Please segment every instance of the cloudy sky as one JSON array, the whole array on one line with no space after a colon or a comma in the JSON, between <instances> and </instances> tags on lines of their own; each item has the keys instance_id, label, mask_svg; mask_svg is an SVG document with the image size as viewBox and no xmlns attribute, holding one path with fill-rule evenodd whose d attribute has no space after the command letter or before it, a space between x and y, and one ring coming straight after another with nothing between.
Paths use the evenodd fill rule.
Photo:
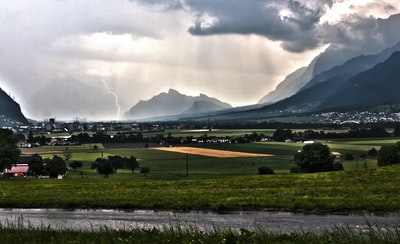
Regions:
<instances>
[{"instance_id":1,"label":"cloudy sky","mask_svg":"<svg viewBox=\"0 0 400 244\"><path fill-rule=\"evenodd\" d=\"M364 51L377 52L376 43L385 42L377 33L377 18L385 18L400 12L400 1L396 0L188 0L39 0L32 0L0 1L0 87L12 96L21 105L23 112L27 117L39 120L51 117L68 120L78 117L90 120L114 120L123 118L123 114L140 100L145 100L172 87L182 93L194 96L203 93L237 106L257 103L264 95L273 90L284 77L299 67L308 65L314 57L332 44L340 46L356 40L364 43Z\"/></svg>"}]
</instances>

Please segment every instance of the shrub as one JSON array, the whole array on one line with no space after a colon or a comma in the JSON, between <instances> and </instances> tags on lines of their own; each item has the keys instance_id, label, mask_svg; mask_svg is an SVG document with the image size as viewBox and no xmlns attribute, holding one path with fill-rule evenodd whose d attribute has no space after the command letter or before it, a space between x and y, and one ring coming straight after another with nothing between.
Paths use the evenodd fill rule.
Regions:
<instances>
[{"instance_id":1,"label":"shrub","mask_svg":"<svg viewBox=\"0 0 400 244\"><path fill-rule=\"evenodd\" d=\"M382 146L378 153L378 155L377 162L378 166L382 166L395 164L399 163L400 158L399 155L399 151L396 145L385 145L383 146Z\"/></svg>"},{"instance_id":2,"label":"shrub","mask_svg":"<svg viewBox=\"0 0 400 244\"><path fill-rule=\"evenodd\" d=\"M265 166L260 167L258 169L258 173L259 175L270 174L274 174L274 171L271 169Z\"/></svg>"}]
</instances>

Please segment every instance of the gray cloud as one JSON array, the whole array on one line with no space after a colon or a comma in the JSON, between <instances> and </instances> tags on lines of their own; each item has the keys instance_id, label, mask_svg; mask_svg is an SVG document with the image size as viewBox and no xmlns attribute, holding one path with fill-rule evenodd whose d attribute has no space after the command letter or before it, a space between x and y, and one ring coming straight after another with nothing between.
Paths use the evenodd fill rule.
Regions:
<instances>
[{"instance_id":1,"label":"gray cloud","mask_svg":"<svg viewBox=\"0 0 400 244\"><path fill-rule=\"evenodd\" d=\"M249 0L245 1L225 0L214 1L210 0L175 0L169 1L163 0L145 1L147 5L154 5L163 6L167 9L183 9L193 14L193 25L187 29L191 35L201 36L235 34L244 35L256 34L274 41L281 41L282 48L291 52L299 52L312 49L324 44L345 45L357 41L369 45L363 41L372 38L372 46L382 38L381 33L376 32L377 19L367 14L370 9L380 9L385 12L396 12L396 7L391 2L383 0L372 2L361 6L349 5L356 13L343 18L339 23L321 23L320 18L333 7L334 0ZM358 10L362 15L357 14Z\"/></svg>"},{"instance_id":2,"label":"gray cloud","mask_svg":"<svg viewBox=\"0 0 400 244\"><path fill-rule=\"evenodd\" d=\"M254 34L264 36L271 40L283 42L282 47L290 51L299 52L314 48L318 45L318 33L316 26L320 18L324 13L327 7L332 7L333 0L315 0L311 1L287 0L249 0L245 1L227 0L173 0L169 1L165 0L155 0L151 1L143 0L136 0L148 6L156 7L168 10L185 10L191 12L194 17L194 23L187 31L193 35L201 36L229 34L239 34L243 35Z\"/></svg>"},{"instance_id":3,"label":"gray cloud","mask_svg":"<svg viewBox=\"0 0 400 244\"><path fill-rule=\"evenodd\" d=\"M290 51L299 52L317 47L319 45L316 25L327 7L331 6L332 1L296 1L292 0L284 1L263 1L259 0L241 1L221 0L217 4L213 4L214 1L204 1L188 0L186 2L191 9L196 15L195 22L193 26L189 28L189 32L194 35L231 34L255 34L267 37L271 40L282 41L282 47ZM204 16L211 16L215 18L215 22L210 25L206 25Z\"/></svg>"},{"instance_id":4,"label":"gray cloud","mask_svg":"<svg viewBox=\"0 0 400 244\"><path fill-rule=\"evenodd\" d=\"M0 81L17 99L26 115L39 120L46 116L68 119L78 116L86 116L90 119L116 118L115 97L107 92L101 80L106 79L111 90L119 96L122 109L128 109L141 99L147 99L160 92L173 88L189 95L197 95L201 92L218 98L234 105L243 105L256 102L276 85L288 73L307 63L329 43L332 54L344 56L339 59L376 50L399 39L398 28L400 20L376 20L374 16L385 16L396 11L400 5L397 0L374 1L372 5L354 7L355 14L350 15L334 23L322 23L324 19L337 2L329 0L131 0L98 1L86 0L74 1L42 0L34 1L17 0L10 2L0 0ZM380 14L370 13L371 9L378 10Z\"/></svg>"}]
</instances>

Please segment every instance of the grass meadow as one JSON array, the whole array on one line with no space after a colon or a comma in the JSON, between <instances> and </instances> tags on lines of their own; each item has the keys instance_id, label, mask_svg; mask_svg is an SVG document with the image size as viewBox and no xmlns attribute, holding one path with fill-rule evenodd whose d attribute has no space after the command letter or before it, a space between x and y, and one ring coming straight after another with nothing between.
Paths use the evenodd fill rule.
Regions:
<instances>
[{"instance_id":1,"label":"grass meadow","mask_svg":"<svg viewBox=\"0 0 400 244\"><path fill-rule=\"evenodd\" d=\"M216 149L242 152L272 154L271 157L218 158L134 147L107 148L96 144L98 149L94 150L92 145L69 146L67 150L73 154L71 160L83 161L83 167L69 172L65 180L43 179L23 179L3 180L0 192L0 207L49 208L97 208L203 210L221 211L230 210L245 210L279 209L299 211L350 211L355 210L378 211L395 211L400 209L400 190L397 186L400 181L400 167L396 166L377 168L375 158L359 158L358 154L365 153L373 147L377 148L388 143L386 139L362 140L326 141L332 151L353 154L357 159L344 163L345 171L313 174L290 174L289 170L294 164L292 160L293 154L302 148L303 144L272 142L237 144L202 144L196 146ZM92 162L99 157L106 157L110 155L134 156L138 159L140 167L150 167L150 173L145 176L139 173L121 169L107 179L103 179L95 170L90 168ZM43 147L32 149L24 149L24 153L36 152L50 158L55 151L61 158L66 147ZM272 168L276 174L272 175L257 175L260 166ZM365 161L368 169L360 169Z\"/></svg>"},{"instance_id":2,"label":"grass meadow","mask_svg":"<svg viewBox=\"0 0 400 244\"><path fill-rule=\"evenodd\" d=\"M303 144L271 142L239 144L212 144L195 146L215 149L254 153L272 154L272 157L217 158L133 147L107 148L100 144L96 144L98 149L94 150L94 144L67 147L72 154L71 160L83 161L83 167L76 170L70 170L66 178L62 180L50 179L19 179L1 180L0 197L0 208L6 208L123 209L129 210L136 209L171 210L183 211L200 210L223 212L233 210L274 210L316 212L322 213L363 211L376 212L391 212L400 210L400 165L377 168L376 158L359 158L360 154L365 153L373 147L379 150L380 146L397 142L396 138L388 140L382 139L343 140L323 141L334 151L344 154L349 153L355 156L355 160L343 163L346 171L309 174L290 174L289 170L294 164L292 160L293 154L302 148ZM0 242L5 243L251 243L348 243L395 243L400 239L400 230L384 231L372 226L368 232L356 233L348 228L337 228L317 234L303 232L287 234L269 232L261 229L256 231L243 230L239 231L217 229L210 232L205 232L194 227L180 228L169 226L163 229L110 230L106 228L99 231L90 231L56 230L44 227L40 228L25 228L3 224L0 228ZM146 176L126 170L119 170L107 179L103 178L90 168L92 162L99 157L105 158L110 155L134 156L138 159L140 167L150 167L150 173ZM42 157L63 156L66 146L23 149L23 153L39 153ZM267 166L275 171L275 175L256 175L259 166ZM360 169L365 160L367 164L367 169ZM237 130L223 133L238 133Z\"/></svg>"}]
</instances>

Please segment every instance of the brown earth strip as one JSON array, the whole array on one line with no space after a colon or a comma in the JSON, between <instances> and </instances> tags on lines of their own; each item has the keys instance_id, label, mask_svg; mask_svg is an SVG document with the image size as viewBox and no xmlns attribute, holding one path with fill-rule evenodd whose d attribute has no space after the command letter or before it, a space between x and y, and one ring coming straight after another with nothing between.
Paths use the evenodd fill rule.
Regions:
<instances>
[{"instance_id":1,"label":"brown earth strip","mask_svg":"<svg viewBox=\"0 0 400 244\"><path fill-rule=\"evenodd\" d=\"M199 155L212 157L223 158L227 158L248 157L263 157L272 156L274 155L268 154L261 154L251 153L241 152L231 151L212 149L203 148L187 147L159 147L157 148L152 148L150 149L159 150L181 153Z\"/></svg>"},{"instance_id":2,"label":"brown earth strip","mask_svg":"<svg viewBox=\"0 0 400 244\"><path fill-rule=\"evenodd\" d=\"M21 155L28 155L43 154L60 154L64 152L62 151L31 151L27 152L21 152Z\"/></svg>"}]
</instances>

